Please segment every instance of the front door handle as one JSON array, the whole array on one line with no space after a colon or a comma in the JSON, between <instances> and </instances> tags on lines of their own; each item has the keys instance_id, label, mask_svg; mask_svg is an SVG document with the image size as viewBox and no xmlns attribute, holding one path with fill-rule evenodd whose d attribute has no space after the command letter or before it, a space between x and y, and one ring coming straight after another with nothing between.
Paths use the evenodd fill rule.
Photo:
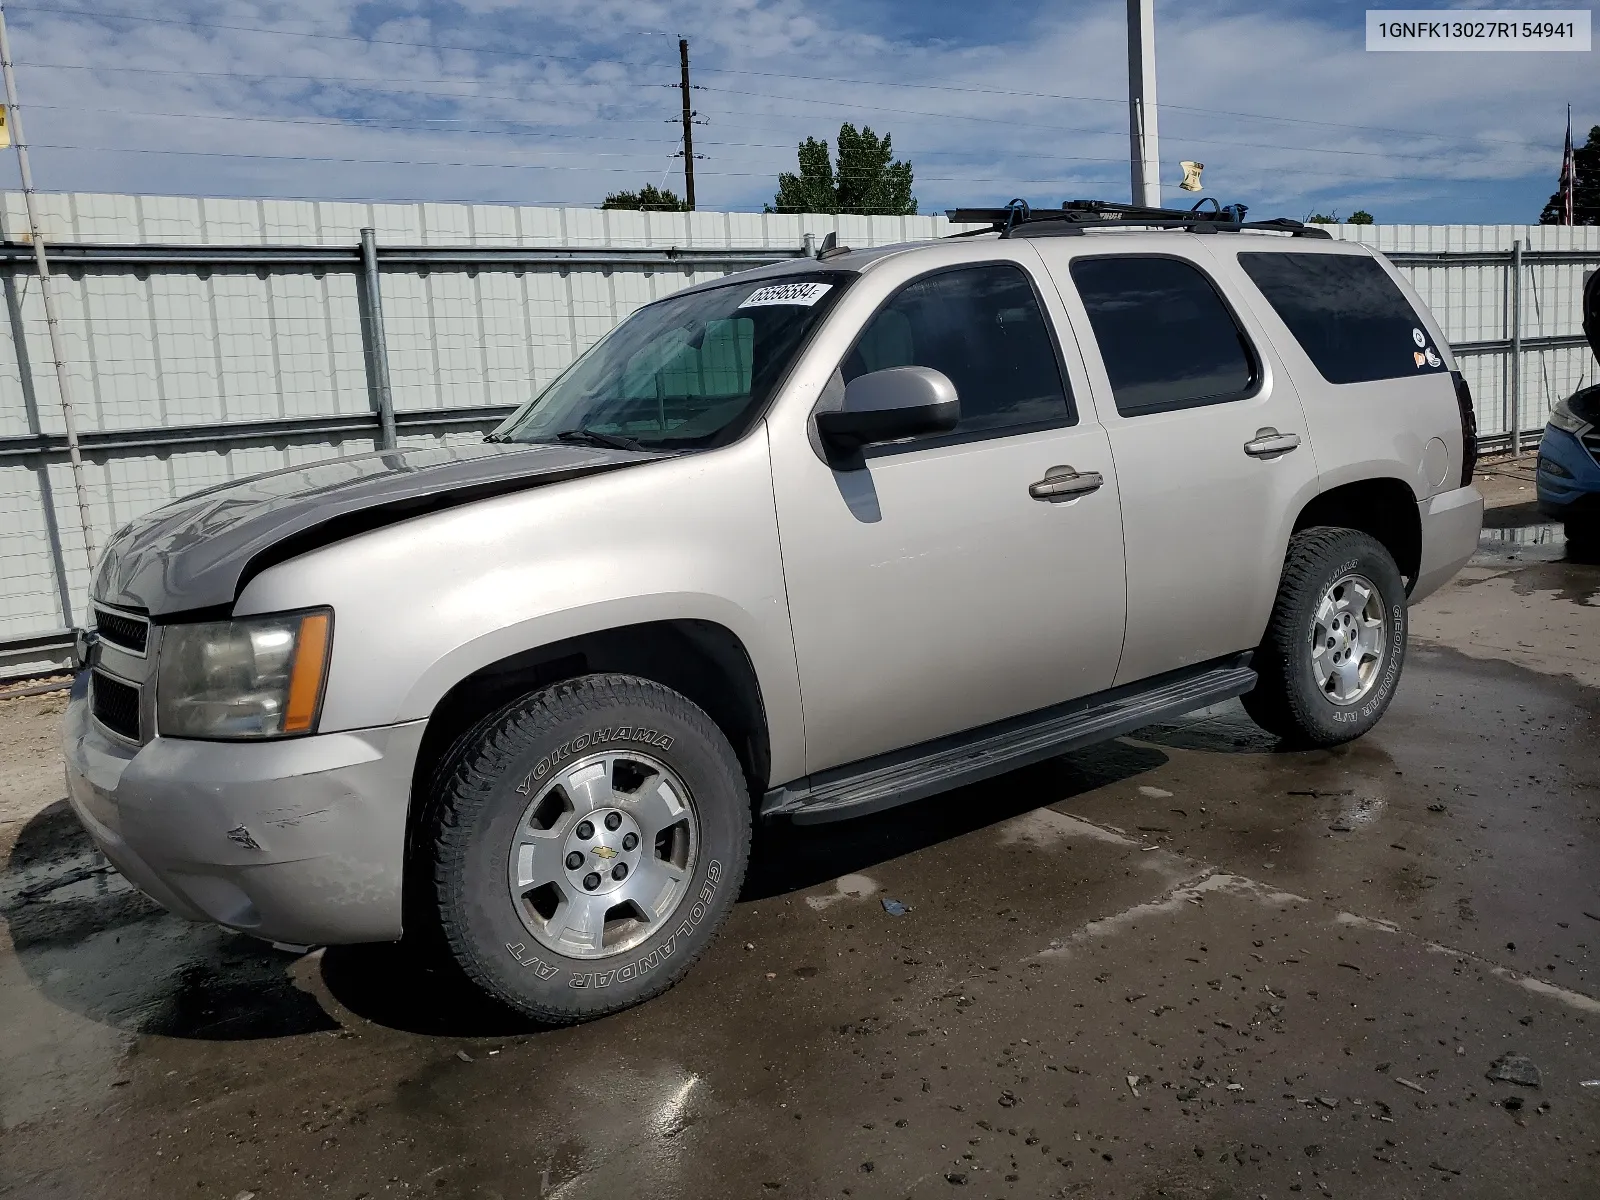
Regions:
<instances>
[{"instance_id":1,"label":"front door handle","mask_svg":"<svg viewBox=\"0 0 1600 1200\"><path fill-rule=\"evenodd\" d=\"M1300 438L1295 434L1281 434L1274 428L1266 427L1257 430L1255 437L1244 444L1243 449L1250 456L1261 458L1271 457L1287 453L1297 448L1300 444Z\"/></svg>"},{"instance_id":2,"label":"front door handle","mask_svg":"<svg viewBox=\"0 0 1600 1200\"><path fill-rule=\"evenodd\" d=\"M1028 486L1031 498L1047 502L1059 502L1072 499L1098 490L1104 483L1103 475L1097 472L1078 472L1070 466L1057 466L1049 469L1043 479Z\"/></svg>"}]
</instances>

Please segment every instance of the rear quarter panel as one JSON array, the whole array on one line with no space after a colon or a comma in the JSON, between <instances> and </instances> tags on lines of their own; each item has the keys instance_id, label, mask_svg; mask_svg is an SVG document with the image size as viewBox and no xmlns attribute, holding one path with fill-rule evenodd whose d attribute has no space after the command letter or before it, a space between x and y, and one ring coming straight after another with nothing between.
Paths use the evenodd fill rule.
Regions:
<instances>
[{"instance_id":1,"label":"rear quarter panel","mask_svg":"<svg viewBox=\"0 0 1600 1200\"><path fill-rule=\"evenodd\" d=\"M1364 479L1395 478L1407 484L1419 501L1458 486L1463 446L1453 381L1448 371L1431 371L1411 377L1335 385L1325 379L1265 297L1236 262L1240 250L1305 252L1305 242L1286 238L1281 246L1252 239L1250 244L1217 248L1235 259L1241 297L1267 331L1299 390L1320 473L1321 491ZM1405 281L1384 258L1356 245L1317 246L1317 252L1375 257L1397 283L1416 312L1419 325L1450 368L1455 364L1436 320Z\"/></svg>"}]
</instances>

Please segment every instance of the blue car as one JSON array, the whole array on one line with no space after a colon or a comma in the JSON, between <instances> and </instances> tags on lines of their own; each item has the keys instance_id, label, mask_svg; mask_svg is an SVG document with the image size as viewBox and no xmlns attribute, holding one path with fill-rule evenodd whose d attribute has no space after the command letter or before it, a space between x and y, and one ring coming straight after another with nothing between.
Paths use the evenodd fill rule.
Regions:
<instances>
[{"instance_id":1,"label":"blue car","mask_svg":"<svg viewBox=\"0 0 1600 1200\"><path fill-rule=\"evenodd\" d=\"M1591 546L1600 545L1600 385L1582 389L1555 406L1541 440L1537 466L1537 493L1540 512L1565 524L1568 543ZM1593 350L1600 357L1600 271L1590 276L1584 289L1583 328Z\"/></svg>"}]
</instances>

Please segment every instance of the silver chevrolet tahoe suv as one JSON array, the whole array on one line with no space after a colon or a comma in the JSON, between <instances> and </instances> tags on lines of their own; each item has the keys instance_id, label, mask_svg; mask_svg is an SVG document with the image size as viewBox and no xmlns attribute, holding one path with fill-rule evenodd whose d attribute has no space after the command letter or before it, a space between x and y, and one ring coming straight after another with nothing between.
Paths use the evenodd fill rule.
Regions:
<instances>
[{"instance_id":1,"label":"silver chevrolet tahoe suv","mask_svg":"<svg viewBox=\"0 0 1600 1200\"><path fill-rule=\"evenodd\" d=\"M480 444L359 454L212 488L149 514L117 532L92 581L96 623L64 722L70 801L95 842L129 880L176 914L300 945L422 938L500 1001L545 1022L591 1019L662 992L704 951L741 891L754 821L837 819L902 804L1239 695L1252 718L1291 744L1326 747L1367 733L1391 702L1407 651L1407 607L1442 586L1475 550L1481 520L1470 397L1435 320L1381 254L1282 222L1251 226L1010 215L990 233L858 252L841 248L688 288L638 309Z\"/></svg>"}]
</instances>

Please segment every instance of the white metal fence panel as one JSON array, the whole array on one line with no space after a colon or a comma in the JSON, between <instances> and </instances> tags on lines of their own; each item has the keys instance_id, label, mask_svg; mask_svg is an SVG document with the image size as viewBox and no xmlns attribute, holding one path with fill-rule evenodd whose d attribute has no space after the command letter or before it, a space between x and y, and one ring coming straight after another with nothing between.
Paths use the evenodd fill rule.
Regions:
<instances>
[{"instance_id":1,"label":"white metal fence panel","mask_svg":"<svg viewBox=\"0 0 1600 1200\"><path fill-rule=\"evenodd\" d=\"M786 256L834 231L846 245L869 246L940 236L955 230L942 216L880 217L736 213L638 213L504 205L402 204L63 194L39 196L46 241L63 246L56 265L67 356L84 435L91 515L98 544L136 514L201 487L376 445L375 398L364 295L354 256L362 228L374 228L379 246L484 251L473 261L382 262L382 301L393 404L403 446L476 439L497 410L521 403L639 305L737 267L688 259L608 262L487 261L495 249L566 248L601 254L662 251ZM1332 226L1329 232L1392 252L1458 347L1488 436L1507 431L1509 358L1495 343L1509 337L1511 243L1519 238L1528 252L1521 278L1522 334L1531 340L1521 363L1520 428L1536 429L1553 402L1596 374L1586 346L1538 346L1537 338L1573 339L1583 276L1600 263L1600 230L1525 226ZM59 662L62 631L85 620L87 571L69 471L58 449L63 426L36 278L25 260L0 267L7 318L0 326L0 676ZM193 263L71 262L74 247L192 247ZM14 246L28 240L20 196L0 193L0 238ZM267 262L265 248L305 248L293 261ZM1545 251L1586 252L1586 261L1540 260ZM1423 263L1405 255L1457 255Z\"/></svg>"}]
</instances>

